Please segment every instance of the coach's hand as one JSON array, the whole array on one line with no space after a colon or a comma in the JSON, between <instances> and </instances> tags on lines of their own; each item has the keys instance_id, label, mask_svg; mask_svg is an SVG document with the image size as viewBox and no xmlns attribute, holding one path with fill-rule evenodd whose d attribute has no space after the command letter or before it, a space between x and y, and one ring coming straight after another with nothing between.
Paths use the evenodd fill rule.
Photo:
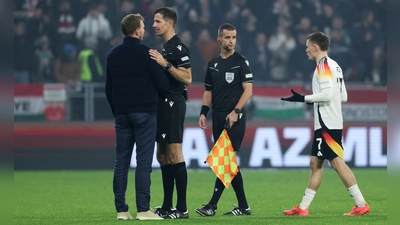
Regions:
<instances>
[{"instance_id":1,"label":"coach's hand","mask_svg":"<svg viewBox=\"0 0 400 225\"><path fill-rule=\"evenodd\" d=\"M291 90L291 91L293 95L289 97L285 98L281 98L281 100L285 101L296 102L304 102L305 100L305 99L304 95L302 95L298 93L292 89Z\"/></svg>"}]
</instances>

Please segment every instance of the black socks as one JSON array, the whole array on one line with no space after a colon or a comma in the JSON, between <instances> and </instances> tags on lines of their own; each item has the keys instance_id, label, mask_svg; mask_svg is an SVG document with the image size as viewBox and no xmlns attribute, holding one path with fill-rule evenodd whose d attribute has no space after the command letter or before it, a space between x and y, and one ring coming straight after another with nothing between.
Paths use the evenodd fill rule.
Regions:
<instances>
[{"instance_id":1,"label":"black socks","mask_svg":"<svg viewBox=\"0 0 400 225\"><path fill-rule=\"evenodd\" d=\"M178 211L184 212L187 211L186 199L187 189L188 177L187 173L186 164L185 162L181 162L171 166L172 168L172 173L175 180L176 187L177 191L177 203L176 207Z\"/></svg>"},{"instance_id":2,"label":"black socks","mask_svg":"<svg viewBox=\"0 0 400 225\"><path fill-rule=\"evenodd\" d=\"M234 188L235 192L238 202L240 208L246 209L249 207L247 201L244 190L244 185L242 175L240 171L239 171L232 181L232 187Z\"/></svg>"},{"instance_id":3,"label":"black socks","mask_svg":"<svg viewBox=\"0 0 400 225\"><path fill-rule=\"evenodd\" d=\"M247 209L248 205L244 190L244 187L242 175L240 171L239 171L233 180L231 184L235 191L239 206L241 208ZM218 202L225 188L224 184L222 182L219 178L216 178L216 180L212 197L209 203L207 204L213 205L211 204L217 205Z\"/></svg>"},{"instance_id":4,"label":"black socks","mask_svg":"<svg viewBox=\"0 0 400 225\"><path fill-rule=\"evenodd\" d=\"M170 209L172 206L173 195L174 187L174 177L172 173L172 165L170 164L165 165L161 166L162 176L163 187L164 193L164 199L162 207L163 210L170 210Z\"/></svg>"}]
</instances>

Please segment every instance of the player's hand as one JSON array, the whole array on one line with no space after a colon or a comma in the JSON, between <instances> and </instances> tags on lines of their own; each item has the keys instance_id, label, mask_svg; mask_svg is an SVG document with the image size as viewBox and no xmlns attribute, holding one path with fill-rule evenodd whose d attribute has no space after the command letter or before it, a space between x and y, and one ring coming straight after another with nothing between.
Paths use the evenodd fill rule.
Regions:
<instances>
[{"instance_id":1,"label":"player's hand","mask_svg":"<svg viewBox=\"0 0 400 225\"><path fill-rule=\"evenodd\" d=\"M164 58L161 53L160 54L157 50L151 49L149 51L150 58L156 61L159 65L163 67L163 68L167 66L168 63Z\"/></svg>"},{"instance_id":2,"label":"player's hand","mask_svg":"<svg viewBox=\"0 0 400 225\"><path fill-rule=\"evenodd\" d=\"M304 95L302 95L298 93L292 89L291 90L291 91L293 95L289 97L285 98L281 98L281 100L285 101L296 102L304 102L305 100L305 99Z\"/></svg>"},{"instance_id":3,"label":"player's hand","mask_svg":"<svg viewBox=\"0 0 400 225\"><path fill-rule=\"evenodd\" d=\"M207 129L208 127L206 124L206 118L203 114L201 115L200 116L199 121L199 125L201 129Z\"/></svg>"}]
</instances>

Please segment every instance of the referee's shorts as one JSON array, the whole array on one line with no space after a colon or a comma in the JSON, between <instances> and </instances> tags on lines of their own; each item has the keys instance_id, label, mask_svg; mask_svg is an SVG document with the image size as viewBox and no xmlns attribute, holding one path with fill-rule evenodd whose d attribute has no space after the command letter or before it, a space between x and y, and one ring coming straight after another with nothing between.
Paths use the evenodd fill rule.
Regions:
<instances>
[{"instance_id":1,"label":"referee's shorts","mask_svg":"<svg viewBox=\"0 0 400 225\"><path fill-rule=\"evenodd\" d=\"M184 122L186 110L186 103L184 97L181 95L168 95L165 97L159 99L157 113L157 132L156 141L159 143L182 143L183 137Z\"/></svg>"},{"instance_id":2,"label":"referee's shorts","mask_svg":"<svg viewBox=\"0 0 400 225\"><path fill-rule=\"evenodd\" d=\"M237 123L236 121L228 131L227 129L228 136L229 136L233 147L235 151L239 151L240 149L241 144L243 140L246 128L246 113L244 109L243 108L241 114L243 115L239 116ZM212 126L213 132L214 142L218 139L224 128L224 126L226 122L226 116L233 111L219 112L217 112L213 111L212 116Z\"/></svg>"}]
</instances>

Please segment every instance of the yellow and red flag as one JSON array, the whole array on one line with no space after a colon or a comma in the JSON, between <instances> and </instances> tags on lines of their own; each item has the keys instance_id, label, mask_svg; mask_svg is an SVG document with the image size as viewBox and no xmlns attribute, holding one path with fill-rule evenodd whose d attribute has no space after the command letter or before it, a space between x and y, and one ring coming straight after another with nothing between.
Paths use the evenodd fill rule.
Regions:
<instances>
[{"instance_id":1,"label":"yellow and red flag","mask_svg":"<svg viewBox=\"0 0 400 225\"><path fill-rule=\"evenodd\" d=\"M237 162L236 155L233 149L230 139L226 130L224 129L220 136L214 145L206 159L206 161L219 179L222 181L226 188L229 188L231 182L238 172L238 167Z\"/></svg>"}]
</instances>

